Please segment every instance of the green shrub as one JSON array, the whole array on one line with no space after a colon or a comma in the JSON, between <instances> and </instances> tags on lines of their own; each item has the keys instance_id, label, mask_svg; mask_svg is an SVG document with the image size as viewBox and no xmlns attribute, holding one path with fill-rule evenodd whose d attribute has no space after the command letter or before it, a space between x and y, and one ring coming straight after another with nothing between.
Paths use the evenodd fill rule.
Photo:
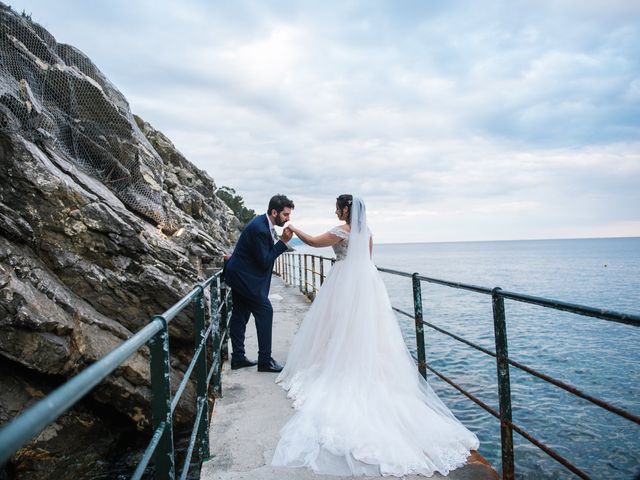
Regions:
<instances>
[{"instance_id":1,"label":"green shrub","mask_svg":"<svg viewBox=\"0 0 640 480\"><path fill-rule=\"evenodd\" d=\"M240 229L242 230L256 215L254 210L245 207L243 198L232 188L226 186L222 186L216 191L216 195L231 209L240 222Z\"/></svg>"}]
</instances>

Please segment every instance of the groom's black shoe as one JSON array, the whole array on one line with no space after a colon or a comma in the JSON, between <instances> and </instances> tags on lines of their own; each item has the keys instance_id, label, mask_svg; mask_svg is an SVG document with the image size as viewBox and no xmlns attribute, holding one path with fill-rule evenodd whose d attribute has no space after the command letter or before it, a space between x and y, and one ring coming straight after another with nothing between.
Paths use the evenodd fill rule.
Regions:
<instances>
[{"instance_id":1,"label":"groom's black shoe","mask_svg":"<svg viewBox=\"0 0 640 480\"><path fill-rule=\"evenodd\" d=\"M277 373L283 370L283 366L280 365L272 358L271 357L268 363L258 363L257 371L262 372L272 372Z\"/></svg>"},{"instance_id":2,"label":"groom's black shoe","mask_svg":"<svg viewBox=\"0 0 640 480\"><path fill-rule=\"evenodd\" d=\"M253 361L249 360L246 356L238 360L232 358L231 363L231 369L234 370L242 368L255 366L258 363Z\"/></svg>"}]
</instances>

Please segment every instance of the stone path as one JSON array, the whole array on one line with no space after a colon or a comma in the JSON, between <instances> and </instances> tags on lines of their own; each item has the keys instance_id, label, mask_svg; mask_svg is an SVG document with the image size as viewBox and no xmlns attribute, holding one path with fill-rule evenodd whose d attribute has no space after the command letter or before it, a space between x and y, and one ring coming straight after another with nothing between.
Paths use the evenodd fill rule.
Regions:
<instances>
[{"instance_id":1,"label":"stone path","mask_svg":"<svg viewBox=\"0 0 640 480\"><path fill-rule=\"evenodd\" d=\"M222 381L223 397L216 401L210 427L210 459L202 465L201 480L264 480L297 479L301 480L322 479L326 480L355 479L352 477L340 477L315 474L307 469L276 468L269 465L279 437L279 431L294 412L284 390L274 383L277 374L257 372L256 367L231 371L228 362L224 364ZM294 287L286 286L280 278L273 276L270 296L274 309L273 344L273 357L278 361L284 363L290 342L309 305L309 301ZM499 478L494 470L487 466L483 458L478 455L471 458L465 467L450 473L447 478L454 480L493 480ZM246 349L249 358L257 358L257 342L254 323L252 318L247 328ZM354 477L361 480L381 477ZM425 479L418 476L412 476L405 479ZM446 478L435 474L432 479Z\"/></svg>"}]
</instances>

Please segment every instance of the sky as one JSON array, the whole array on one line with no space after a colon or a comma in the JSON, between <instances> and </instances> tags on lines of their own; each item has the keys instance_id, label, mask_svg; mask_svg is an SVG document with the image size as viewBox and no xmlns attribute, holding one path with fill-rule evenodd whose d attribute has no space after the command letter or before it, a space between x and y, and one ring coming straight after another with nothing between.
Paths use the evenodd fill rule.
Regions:
<instances>
[{"instance_id":1,"label":"sky","mask_svg":"<svg viewBox=\"0 0 640 480\"><path fill-rule=\"evenodd\" d=\"M271 194L284 193L296 202L292 223L315 235L339 223L335 217L335 197L346 192L363 197L375 240L384 243L640 236L640 2L633 0L507 0L270 1L62 0L4 1L19 12L24 11L54 35L58 42L72 44L86 54L129 100L132 111L166 134L189 160L209 174L219 186L232 186L256 212L264 212Z\"/></svg>"}]
</instances>

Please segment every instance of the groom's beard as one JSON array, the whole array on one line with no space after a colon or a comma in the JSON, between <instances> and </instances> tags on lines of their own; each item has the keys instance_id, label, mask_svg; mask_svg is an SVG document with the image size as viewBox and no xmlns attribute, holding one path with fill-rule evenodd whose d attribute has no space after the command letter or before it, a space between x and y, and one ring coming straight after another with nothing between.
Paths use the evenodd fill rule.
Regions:
<instances>
[{"instance_id":1,"label":"groom's beard","mask_svg":"<svg viewBox=\"0 0 640 480\"><path fill-rule=\"evenodd\" d=\"M286 223L286 220L284 220L279 216L281 215L277 215L274 221L275 225L281 227Z\"/></svg>"}]
</instances>

